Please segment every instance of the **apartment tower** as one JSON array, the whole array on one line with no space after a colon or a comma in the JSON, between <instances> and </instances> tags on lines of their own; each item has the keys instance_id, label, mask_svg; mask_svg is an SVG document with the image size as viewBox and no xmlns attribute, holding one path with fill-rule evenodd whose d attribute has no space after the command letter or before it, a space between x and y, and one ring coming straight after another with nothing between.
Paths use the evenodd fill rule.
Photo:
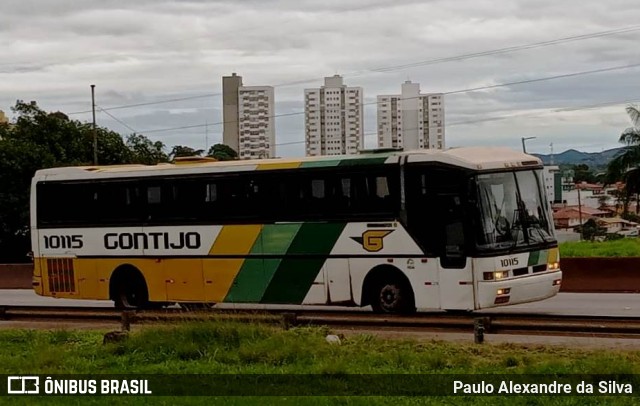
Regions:
<instances>
[{"instance_id":1,"label":"apartment tower","mask_svg":"<svg viewBox=\"0 0 640 406\"><path fill-rule=\"evenodd\" d=\"M275 112L274 91L273 86L243 86L242 77L233 72L232 76L223 76L223 143L237 151L240 159L247 159L270 158L275 157L275 127L274 116Z\"/></svg>"},{"instance_id":2,"label":"apartment tower","mask_svg":"<svg viewBox=\"0 0 640 406\"><path fill-rule=\"evenodd\" d=\"M337 74L331 77L325 77L324 85L316 89L305 89L305 132L306 156L355 154L364 147L363 132L363 112L362 108L363 90L359 87L347 87L343 82L343 78Z\"/></svg>"},{"instance_id":3,"label":"apartment tower","mask_svg":"<svg viewBox=\"0 0 640 406\"><path fill-rule=\"evenodd\" d=\"M421 94L419 84L407 81L401 85L401 95L383 95L377 96L378 148L401 148L405 150L420 149L445 149L444 116L444 94Z\"/></svg>"}]
</instances>

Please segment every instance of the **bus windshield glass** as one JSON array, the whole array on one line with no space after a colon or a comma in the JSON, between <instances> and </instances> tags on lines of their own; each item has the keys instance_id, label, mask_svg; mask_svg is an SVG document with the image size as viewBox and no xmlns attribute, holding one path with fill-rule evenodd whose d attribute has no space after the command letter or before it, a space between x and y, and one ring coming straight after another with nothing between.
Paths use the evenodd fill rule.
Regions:
<instances>
[{"instance_id":1,"label":"bus windshield glass","mask_svg":"<svg viewBox=\"0 0 640 406\"><path fill-rule=\"evenodd\" d=\"M477 175L476 179L478 208L475 212L479 214L479 231L477 237L477 245L480 250L508 249L525 247L555 241L549 219L548 206L542 181L542 174L540 170L520 171Z\"/></svg>"}]
</instances>

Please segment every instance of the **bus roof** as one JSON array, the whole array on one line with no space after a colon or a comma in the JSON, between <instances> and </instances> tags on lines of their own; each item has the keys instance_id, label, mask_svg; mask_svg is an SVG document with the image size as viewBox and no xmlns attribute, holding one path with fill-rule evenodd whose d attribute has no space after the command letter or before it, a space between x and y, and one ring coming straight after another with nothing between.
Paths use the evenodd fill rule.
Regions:
<instances>
[{"instance_id":1,"label":"bus roof","mask_svg":"<svg viewBox=\"0 0 640 406\"><path fill-rule=\"evenodd\" d=\"M370 164L399 163L404 156L403 162L436 162L479 171L504 169L543 165L539 158L510 149L501 147L462 147L443 150L390 151L353 155L267 159L220 161L214 161L203 159L185 160L175 164L138 165L84 166L51 168L36 171L35 180L54 180L128 177L167 176L206 173L240 172L247 171L320 167L353 166Z\"/></svg>"}]
</instances>

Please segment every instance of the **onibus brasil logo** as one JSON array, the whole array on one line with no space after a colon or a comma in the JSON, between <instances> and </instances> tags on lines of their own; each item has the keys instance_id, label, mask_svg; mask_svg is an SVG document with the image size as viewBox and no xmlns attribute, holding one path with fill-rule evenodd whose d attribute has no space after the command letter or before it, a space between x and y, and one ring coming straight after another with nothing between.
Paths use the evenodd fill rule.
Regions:
<instances>
[{"instance_id":1,"label":"onibus brasil logo","mask_svg":"<svg viewBox=\"0 0 640 406\"><path fill-rule=\"evenodd\" d=\"M355 241L361 245L366 251L371 252L378 252L384 248L383 242L385 237L395 230L367 230L363 232L361 237L350 237Z\"/></svg>"},{"instance_id":2,"label":"onibus brasil logo","mask_svg":"<svg viewBox=\"0 0 640 406\"><path fill-rule=\"evenodd\" d=\"M122 395L150 395L152 392L149 387L149 382L145 379L72 379L68 378L62 379L55 379L48 376L42 383L39 376L8 376L7 383L7 394L12 395L34 395L38 394L59 395L71 395L96 394L109 395L113 394Z\"/></svg>"}]
</instances>

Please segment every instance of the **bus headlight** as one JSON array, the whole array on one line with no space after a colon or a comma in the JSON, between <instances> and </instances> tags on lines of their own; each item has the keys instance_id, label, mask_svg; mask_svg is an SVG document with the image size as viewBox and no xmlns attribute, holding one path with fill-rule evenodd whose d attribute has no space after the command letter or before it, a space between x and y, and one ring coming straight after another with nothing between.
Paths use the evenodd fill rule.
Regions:
<instances>
[{"instance_id":1,"label":"bus headlight","mask_svg":"<svg viewBox=\"0 0 640 406\"><path fill-rule=\"evenodd\" d=\"M501 288L497 290L497 296L509 294L510 292L510 288Z\"/></svg>"},{"instance_id":2,"label":"bus headlight","mask_svg":"<svg viewBox=\"0 0 640 406\"><path fill-rule=\"evenodd\" d=\"M552 271L556 271L560 269L560 263L558 262L554 262L552 263L548 263L548 270Z\"/></svg>"},{"instance_id":3,"label":"bus headlight","mask_svg":"<svg viewBox=\"0 0 640 406\"><path fill-rule=\"evenodd\" d=\"M485 272L483 274L483 280L487 281L488 280L499 280L504 279L509 277L509 271L507 270L503 270L505 271Z\"/></svg>"}]
</instances>

